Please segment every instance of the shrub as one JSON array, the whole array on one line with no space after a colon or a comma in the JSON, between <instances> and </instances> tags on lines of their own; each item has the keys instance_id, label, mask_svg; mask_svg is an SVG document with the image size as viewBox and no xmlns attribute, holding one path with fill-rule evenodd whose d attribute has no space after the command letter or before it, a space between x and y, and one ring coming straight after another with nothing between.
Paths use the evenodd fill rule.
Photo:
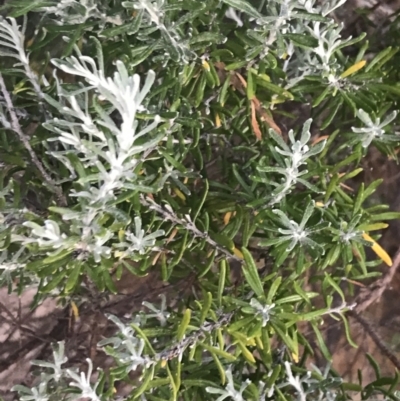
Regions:
<instances>
[{"instance_id":1,"label":"shrub","mask_svg":"<svg viewBox=\"0 0 400 401\"><path fill-rule=\"evenodd\" d=\"M94 400L121 399L115 387L122 382L132 386L127 399L155 400L346 400L356 391L365 399L382 394L389 399L397 399L396 378L380 378L371 383L347 383L330 368L331 356L320 327L329 316L342 322L348 335L347 316L356 306L348 301L357 284L380 275L382 261L391 266L391 258L376 242L381 236L369 233L387 228L386 221L400 217L372 196L381 181L357 185L355 192L348 192L362 174L361 162L372 146L395 159L398 140L395 123L400 92L395 70L397 47L387 47L374 55L364 36L342 38L341 27L330 15L346 1L282 0L264 1L228 0L98 0L29 1L19 0L2 7L7 15L0 23L3 64L0 77L1 161L1 284L20 293L29 286L37 287L33 308L50 296L77 312L99 295L118 294L118 279L128 271L138 283L144 275L169 284L161 298L143 299L143 308L130 310L131 316L108 314L116 330L98 343L98 348L114 359L113 367L93 372L93 361L87 358L87 374L66 359L64 341L54 346L53 361L34 361L41 375L34 387L14 386L21 400L89 399ZM324 356L326 366L309 365L315 354ZM371 246L377 257L367 258L365 249ZM312 327L314 347L304 328Z\"/></svg>"}]
</instances>

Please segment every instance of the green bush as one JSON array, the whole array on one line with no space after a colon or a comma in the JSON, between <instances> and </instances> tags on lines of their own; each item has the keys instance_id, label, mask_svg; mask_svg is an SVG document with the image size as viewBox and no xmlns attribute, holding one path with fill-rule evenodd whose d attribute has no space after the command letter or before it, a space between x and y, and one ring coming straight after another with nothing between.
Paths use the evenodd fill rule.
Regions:
<instances>
[{"instance_id":1,"label":"green bush","mask_svg":"<svg viewBox=\"0 0 400 401\"><path fill-rule=\"evenodd\" d=\"M390 256L374 242L381 236L367 233L385 229L387 220L400 218L372 196L381 181L358 185L354 194L347 190L362 173L361 162L371 146L396 159L395 149L400 139L394 129L400 92L396 68L398 47L371 49L364 36L341 38L342 27L329 16L344 0L325 1L321 7L315 0L130 0L15 0L2 7L5 18L0 21L0 43L3 60L0 79L1 241L0 284L20 293L30 285L38 288L33 307L52 296L62 305L81 309L95 294L117 294L118 279L127 269L132 276L153 275L176 289L188 284L186 292L163 292L162 299L144 303L128 322L123 316L109 315L116 335L103 339L97 346L116 361L112 367L92 377L92 360L86 375L66 360L63 341L55 349L53 362L34 361L41 375L36 387L14 386L21 400L102 400L119 399L115 383L133 384L128 400L346 400L359 391L363 400L380 395L395 400L397 378L380 378L371 383L347 383L330 368L331 356L320 329L325 318L341 320L348 334L347 312L354 307L348 300L355 291L355 284L380 275L382 261L391 266ZM323 354L327 366L309 367L315 353ZM311 346L303 328L312 327L317 348ZM366 258L366 248L372 246L377 258ZM315 291L304 289L309 283Z\"/></svg>"}]
</instances>

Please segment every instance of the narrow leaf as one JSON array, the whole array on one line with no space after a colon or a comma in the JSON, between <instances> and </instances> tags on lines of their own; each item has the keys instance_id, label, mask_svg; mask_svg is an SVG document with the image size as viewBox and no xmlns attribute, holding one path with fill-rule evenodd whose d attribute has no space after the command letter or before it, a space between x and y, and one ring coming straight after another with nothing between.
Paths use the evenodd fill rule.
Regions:
<instances>
[{"instance_id":1,"label":"narrow leaf","mask_svg":"<svg viewBox=\"0 0 400 401\"><path fill-rule=\"evenodd\" d=\"M245 263L242 267L242 270L247 282L258 297L264 296L264 292L263 287L258 271L257 267L251 254L247 249L243 247L242 252L244 257Z\"/></svg>"}]
</instances>

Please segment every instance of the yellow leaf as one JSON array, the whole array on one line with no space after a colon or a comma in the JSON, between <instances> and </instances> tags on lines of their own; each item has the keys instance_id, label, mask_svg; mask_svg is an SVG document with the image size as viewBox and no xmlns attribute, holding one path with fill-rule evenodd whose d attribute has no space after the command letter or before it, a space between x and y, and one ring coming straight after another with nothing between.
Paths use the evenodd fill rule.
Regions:
<instances>
[{"instance_id":1,"label":"yellow leaf","mask_svg":"<svg viewBox=\"0 0 400 401\"><path fill-rule=\"evenodd\" d=\"M208 62L205 60L203 60L202 64L203 68L207 71L210 71L210 67Z\"/></svg>"},{"instance_id":2,"label":"yellow leaf","mask_svg":"<svg viewBox=\"0 0 400 401\"><path fill-rule=\"evenodd\" d=\"M361 60L350 67L340 75L340 78L344 78L356 72L365 66L366 62L366 60Z\"/></svg>"},{"instance_id":3,"label":"yellow leaf","mask_svg":"<svg viewBox=\"0 0 400 401\"><path fill-rule=\"evenodd\" d=\"M298 363L299 362L299 358L297 353L293 352L292 353L292 357L295 363Z\"/></svg>"},{"instance_id":4,"label":"yellow leaf","mask_svg":"<svg viewBox=\"0 0 400 401\"><path fill-rule=\"evenodd\" d=\"M71 301L71 310L72 314L76 320L79 319L79 310L75 302L73 301Z\"/></svg>"},{"instance_id":5,"label":"yellow leaf","mask_svg":"<svg viewBox=\"0 0 400 401\"><path fill-rule=\"evenodd\" d=\"M244 257L241 251L239 250L235 247L233 251L233 254L239 258L242 259L244 259Z\"/></svg>"},{"instance_id":6,"label":"yellow leaf","mask_svg":"<svg viewBox=\"0 0 400 401\"><path fill-rule=\"evenodd\" d=\"M222 127L221 126L221 121L220 117L218 113L216 113L215 118L215 124L216 128Z\"/></svg>"},{"instance_id":7,"label":"yellow leaf","mask_svg":"<svg viewBox=\"0 0 400 401\"><path fill-rule=\"evenodd\" d=\"M224 220L224 224L225 226L228 225L229 222L232 216L232 212L228 212L224 215L223 222Z\"/></svg>"},{"instance_id":8,"label":"yellow leaf","mask_svg":"<svg viewBox=\"0 0 400 401\"><path fill-rule=\"evenodd\" d=\"M247 349L243 343L239 342L238 341L238 345L242 353L242 354L247 361L251 363L255 363L256 362L254 357L252 353Z\"/></svg>"},{"instance_id":9,"label":"yellow leaf","mask_svg":"<svg viewBox=\"0 0 400 401\"><path fill-rule=\"evenodd\" d=\"M325 206L323 202L316 202L315 205L317 207L324 207Z\"/></svg>"},{"instance_id":10,"label":"yellow leaf","mask_svg":"<svg viewBox=\"0 0 400 401\"><path fill-rule=\"evenodd\" d=\"M359 229L364 230L368 232L373 231L385 229L390 225L386 223L373 223L371 224L361 225L359 228Z\"/></svg>"},{"instance_id":11,"label":"yellow leaf","mask_svg":"<svg viewBox=\"0 0 400 401\"><path fill-rule=\"evenodd\" d=\"M248 338L246 344L246 345L255 347L257 344L255 338Z\"/></svg>"},{"instance_id":12,"label":"yellow leaf","mask_svg":"<svg viewBox=\"0 0 400 401\"><path fill-rule=\"evenodd\" d=\"M184 194L177 188L173 188L174 193L184 202L186 201L186 198Z\"/></svg>"},{"instance_id":13,"label":"yellow leaf","mask_svg":"<svg viewBox=\"0 0 400 401\"><path fill-rule=\"evenodd\" d=\"M161 360L161 367L164 368L166 366L167 362L167 360L163 360L165 359Z\"/></svg>"},{"instance_id":14,"label":"yellow leaf","mask_svg":"<svg viewBox=\"0 0 400 401\"><path fill-rule=\"evenodd\" d=\"M381 260L389 266L392 266L393 263L390 257L384 249L372 238L366 233L361 234L365 240L372 243L373 244L371 248L377 255Z\"/></svg>"}]
</instances>

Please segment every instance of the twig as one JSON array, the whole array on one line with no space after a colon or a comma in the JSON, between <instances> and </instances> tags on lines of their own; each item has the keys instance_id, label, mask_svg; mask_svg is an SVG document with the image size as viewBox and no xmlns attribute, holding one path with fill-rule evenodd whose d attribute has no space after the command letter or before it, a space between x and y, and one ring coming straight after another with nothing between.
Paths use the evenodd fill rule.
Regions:
<instances>
[{"instance_id":1,"label":"twig","mask_svg":"<svg viewBox=\"0 0 400 401\"><path fill-rule=\"evenodd\" d=\"M397 369L400 369L400 361L395 355L385 344L381 338L378 334L376 330L369 321L368 321L363 317L354 311L349 311L349 315L353 317L357 322L359 322L380 350L393 364Z\"/></svg>"},{"instance_id":2,"label":"twig","mask_svg":"<svg viewBox=\"0 0 400 401\"><path fill-rule=\"evenodd\" d=\"M206 321L200 328L190 335L182 340L174 344L169 348L161 352L156 355L156 360L171 360L182 355L182 354L188 347L192 346L205 337L207 333L211 333L215 330L223 326L228 325L234 316L236 311L231 311L233 312L225 313L220 315L216 322L211 323Z\"/></svg>"},{"instance_id":3,"label":"twig","mask_svg":"<svg viewBox=\"0 0 400 401\"><path fill-rule=\"evenodd\" d=\"M56 185L54 181L47 172L35 153L32 148L27 137L23 132L18 120L10 95L7 89L2 75L0 73L0 85L6 104L11 120L11 128L16 132L19 137L25 148L28 152L34 164L37 168L48 185L51 189L56 195L57 199L61 206L66 206L67 202L65 197L60 187Z\"/></svg>"},{"instance_id":4,"label":"twig","mask_svg":"<svg viewBox=\"0 0 400 401\"><path fill-rule=\"evenodd\" d=\"M243 263L243 260L228 251L219 245L206 233L199 230L191 220L189 215L185 216L187 219L182 219L175 215L173 212L168 206L163 208L163 207L159 205L150 198L149 197L145 198L142 194L140 197L140 203L145 206L163 216L167 220L169 220L173 223L182 226L189 231L196 237L205 239L207 243L217 250L231 259L241 263Z\"/></svg>"},{"instance_id":5,"label":"twig","mask_svg":"<svg viewBox=\"0 0 400 401\"><path fill-rule=\"evenodd\" d=\"M371 285L365 288L361 289L359 294L354 301L356 304L354 311L358 314L362 312L368 308L371 304L379 300L385 291L391 283L394 276L399 268L400 264L400 247L393 258L393 263L390 269L388 269L384 276L377 280Z\"/></svg>"},{"instance_id":6,"label":"twig","mask_svg":"<svg viewBox=\"0 0 400 401\"><path fill-rule=\"evenodd\" d=\"M383 277L374 282L371 286L361 290L360 294L355 298L356 307L352 310L347 311L349 316L350 316L360 323L382 353L384 355L395 365L397 369L400 369L400 361L390 349L385 344L380 336L370 323L359 314L365 310L373 303L379 299L390 284L400 265L400 247L394 257L392 266Z\"/></svg>"}]
</instances>

